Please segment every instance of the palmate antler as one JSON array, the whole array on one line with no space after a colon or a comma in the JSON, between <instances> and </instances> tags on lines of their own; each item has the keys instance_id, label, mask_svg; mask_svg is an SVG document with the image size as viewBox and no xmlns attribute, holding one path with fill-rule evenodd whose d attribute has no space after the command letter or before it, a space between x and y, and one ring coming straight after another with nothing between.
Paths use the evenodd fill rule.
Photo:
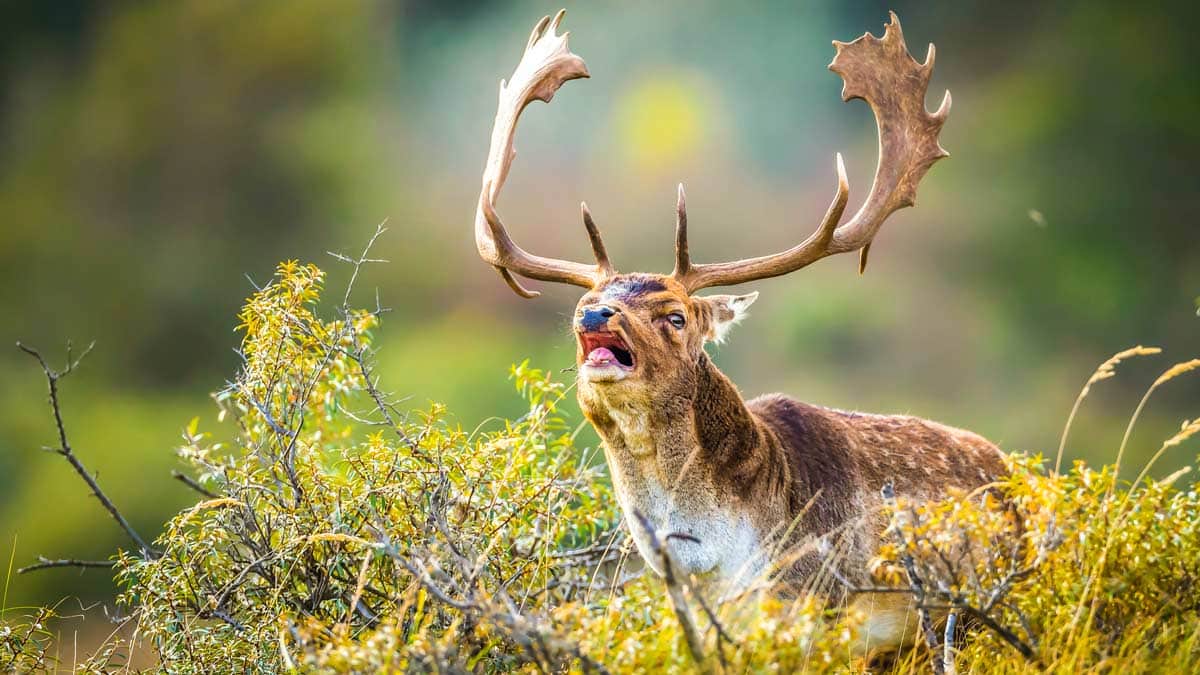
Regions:
<instances>
[{"instance_id":1,"label":"palmate antler","mask_svg":"<svg viewBox=\"0 0 1200 675\"><path fill-rule=\"evenodd\" d=\"M914 204L917 185L930 166L948 153L939 145L937 137L950 109L951 99L948 90L939 109L930 115L923 103L936 56L931 43L924 64L917 63L908 52L897 16L892 12L882 40L868 33L849 43L833 41L837 53L829 68L844 79L843 100L864 99L875 113L879 134L879 159L872 188L864 204L847 223L838 226L848 198L848 184L840 153L836 161L838 188L833 201L816 231L806 240L783 253L723 263L691 264L687 248L686 216L682 185L679 190L675 276L691 292L708 287L730 285L787 274L833 254L861 250L860 272L864 270L871 242L886 218L896 210Z\"/></svg>"},{"instance_id":2,"label":"palmate antler","mask_svg":"<svg viewBox=\"0 0 1200 675\"><path fill-rule=\"evenodd\" d=\"M521 60L509 81L501 82L498 107L475 220L476 243L481 257L496 268L514 291L528 299L540 294L526 289L514 278L513 273L533 279L564 283L591 288L599 280L613 272L599 233L585 204L581 205L583 218L598 264L592 265L537 256L522 250L509 236L495 209L495 201L503 185L514 155L513 144L517 121L525 106L534 100L549 102L565 81L590 76L581 57L570 52L567 44L568 34L560 36L555 33L566 11L561 9L554 18L543 17L533 29Z\"/></svg>"},{"instance_id":3,"label":"palmate antler","mask_svg":"<svg viewBox=\"0 0 1200 675\"><path fill-rule=\"evenodd\" d=\"M936 139L952 104L948 91L936 113L928 113L923 104L934 62L935 50L931 43L924 63L918 63L909 55L896 14L892 13L882 39L868 33L850 43L833 42L837 53L829 68L844 79L843 100L862 98L874 111L879 133L879 158L873 184L865 202L848 222L839 226L848 198L849 190L841 155L836 156L837 194L816 231L799 245L778 254L722 263L692 264L688 251L686 206L682 184L678 190L675 276L691 293L706 287L731 285L787 274L830 255L860 250L860 273L865 267L870 244L884 221L892 212L915 203L917 185L931 164L948 155ZM583 219L598 263L591 265L528 254L511 240L493 207L513 158L512 144L517 120L524 107L534 99L548 102L565 81L589 76L584 62L567 48L567 35L559 36L555 32L565 12L561 11L552 20L545 16L534 28L524 54L509 83L501 83L499 104L475 222L476 242L483 260L495 266L514 291L526 298L539 295L522 287L512 275L589 287L615 273L586 205L582 205Z\"/></svg>"}]
</instances>

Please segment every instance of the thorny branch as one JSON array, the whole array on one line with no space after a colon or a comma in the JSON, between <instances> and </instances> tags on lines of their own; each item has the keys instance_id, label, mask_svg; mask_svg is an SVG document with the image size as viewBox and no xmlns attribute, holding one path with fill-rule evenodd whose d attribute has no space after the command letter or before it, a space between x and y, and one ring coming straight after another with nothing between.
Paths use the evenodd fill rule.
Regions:
<instances>
[{"instance_id":1,"label":"thorny branch","mask_svg":"<svg viewBox=\"0 0 1200 675\"><path fill-rule=\"evenodd\" d=\"M353 265L352 275L347 285L342 304L343 311L349 310L349 299L354 287L361 268L366 263L387 263L387 260L370 258L368 257L371 250L379 237L387 231L386 220L377 226L376 230L367 243L362 253L357 259L351 258L343 254L327 251L327 254L341 261Z\"/></svg>"},{"instance_id":2,"label":"thorny branch","mask_svg":"<svg viewBox=\"0 0 1200 675\"><path fill-rule=\"evenodd\" d=\"M157 557L158 552L150 546L146 542L129 523L99 486L94 476L88 472L71 447L67 434L60 407L58 384L62 378L72 373L79 364L91 351L95 343L91 343L78 358L73 358L71 342L68 342L66 365L62 371L57 371L50 367L39 351L18 341L16 347L37 360L47 380L50 404L54 418L59 439L59 447L52 450L64 457L87 484L94 495L113 518L139 548L142 555L150 559ZM42 569L35 565L29 569Z\"/></svg>"},{"instance_id":3,"label":"thorny branch","mask_svg":"<svg viewBox=\"0 0 1200 675\"><path fill-rule=\"evenodd\" d=\"M394 404L386 400L386 396L377 387L378 381L373 375L367 362L368 356L366 345L351 352L331 342L329 348L350 358L357 366L368 395L375 405L376 411L383 419L385 424L396 433L415 455L422 456L416 442L403 433L393 414ZM377 228L358 258L352 258L341 253L327 252L332 257L353 266L351 277L347 285L340 311L346 324L350 323L350 312L349 301L362 266L369 263L387 263L387 260L369 257L371 250L380 236L387 231L385 219ZM376 307L371 313L377 316L391 310L382 306L377 289L376 294Z\"/></svg>"}]
</instances>

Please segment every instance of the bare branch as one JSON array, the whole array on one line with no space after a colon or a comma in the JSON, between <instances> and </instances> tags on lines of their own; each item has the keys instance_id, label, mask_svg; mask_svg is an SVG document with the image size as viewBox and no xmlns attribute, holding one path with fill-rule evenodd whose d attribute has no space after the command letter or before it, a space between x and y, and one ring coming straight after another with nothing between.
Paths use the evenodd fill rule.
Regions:
<instances>
[{"instance_id":1,"label":"bare branch","mask_svg":"<svg viewBox=\"0 0 1200 675\"><path fill-rule=\"evenodd\" d=\"M356 260L343 254L327 251L329 255L340 261L353 265L353 270L344 295L342 306L343 312L349 308L349 299L362 266L368 263L387 263L387 260L370 258L368 256L377 239L386 231L386 219L378 225L375 232L369 240L360 256Z\"/></svg>"},{"instance_id":2,"label":"bare branch","mask_svg":"<svg viewBox=\"0 0 1200 675\"><path fill-rule=\"evenodd\" d=\"M708 617L716 632L719 638L724 640L734 645L739 645L738 641L729 634L714 611L700 593L693 593L693 595L702 609Z\"/></svg>"},{"instance_id":3,"label":"bare branch","mask_svg":"<svg viewBox=\"0 0 1200 675\"><path fill-rule=\"evenodd\" d=\"M111 569L116 564L112 561L104 561L73 559L48 559L39 555L37 563L17 569L18 574L24 574L30 572L47 569L68 567L81 568L102 568Z\"/></svg>"},{"instance_id":4,"label":"bare branch","mask_svg":"<svg viewBox=\"0 0 1200 675\"><path fill-rule=\"evenodd\" d=\"M640 511L634 510L634 516L648 536L653 551L659 559L663 568L663 577L673 610L680 624L689 652L700 671L706 671L702 642L694 620L687 605L683 587L677 578L672 558L669 551L662 543L653 525ZM693 536L682 534L674 534L675 538L697 541Z\"/></svg>"},{"instance_id":5,"label":"bare branch","mask_svg":"<svg viewBox=\"0 0 1200 675\"><path fill-rule=\"evenodd\" d=\"M969 606L962 606L961 609L994 633L1019 652L1023 657L1036 664L1039 660L1033 649L1010 630L1000 624L989 615Z\"/></svg>"},{"instance_id":6,"label":"bare branch","mask_svg":"<svg viewBox=\"0 0 1200 675\"><path fill-rule=\"evenodd\" d=\"M946 675L957 675L955 658L956 654L955 645L955 634L957 626L958 612L952 609L948 614L943 634L943 645L942 666L943 670Z\"/></svg>"},{"instance_id":7,"label":"bare branch","mask_svg":"<svg viewBox=\"0 0 1200 675\"><path fill-rule=\"evenodd\" d=\"M940 638L936 631L928 608L924 605L927 592L924 581L917 571L914 559L909 551L909 546L901 526L893 528L901 552L900 560L904 568L910 586L918 604L918 611L920 623L927 645L933 654L937 654L940 643ZM885 504L891 508L894 513L898 514L893 484L889 482L884 485L881 491ZM933 660L933 668L935 675L944 675L942 663L936 656Z\"/></svg>"},{"instance_id":8,"label":"bare branch","mask_svg":"<svg viewBox=\"0 0 1200 675\"><path fill-rule=\"evenodd\" d=\"M215 618L220 620L231 626L236 632L241 633L246 630L246 626L234 618L224 610L216 609L208 609L197 612L196 616L199 618Z\"/></svg>"},{"instance_id":9,"label":"bare branch","mask_svg":"<svg viewBox=\"0 0 1200 675\"><path fill-rule=\"evenodd\" d=\"M72 347L69 341L67 349L68 356L67 363L63 371L56 371L49 366L38 350L18 342L17 348L36 359L42 368L48 384L49 399L59 438L59 447L53 450L64 457L87 484L92 492L114 519L138 547L142 555L152 559L158 556L158 552L148 545L124 517L99 486L93 475L89 473L75 454L69 442L61 411L58 389L58 383L61 378L71 373L90 352L94 346L94 341L77 359L71 360Z\"/></svg>"}]
</instances>

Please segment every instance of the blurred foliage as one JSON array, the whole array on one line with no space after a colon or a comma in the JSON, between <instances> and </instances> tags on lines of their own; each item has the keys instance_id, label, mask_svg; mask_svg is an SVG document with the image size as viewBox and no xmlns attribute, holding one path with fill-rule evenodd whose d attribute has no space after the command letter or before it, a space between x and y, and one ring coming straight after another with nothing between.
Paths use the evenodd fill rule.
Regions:
<instances>
[{"instance_id":1,"label":"blurred foliage","mask_svg":"<svg viewBox=\"0 0 1200 675\"><path fill-rule=\"evenodd\" d=\"M448 422L443 407L405 414L380 389L373 375L378 314L341 305L332 321L313 314L325 276L315 265L280 264L274 282L254 295L239 316L244 362L236 379L216 396L219 422L233 433L215 435L190 422L178 453L203 494L169 520L150 551L115 555L123 622L135 626L132 639L118 631L73 668L89 672L121 671L134 648L150 649L166 672L866 672L870 608L831 608L817 595L778 592L769 571L746 591L721 597L711 585L645 572L627 541L604 468L579 449L559 407L570 388L524 363L510 375L527 406L526 413L491 430L467 430ZM890 525L872 571L841 569L834 533L818 539L835 579L875 578L864 591L906 594L925 611L961 616L968 633L945 629L956 647L932 652L964 672L1194 672L1200 655L1200 492L1173 488L1184 470L1162 481L1119 481L1112 465L1097 471L1078 461L1066 474L1044 470L1040 458L1013 455L1008 478L992 488L926 505L883 491ZM39 672L57 665L47 609L0 613L0 668ZM931 652L912 650L894 659L890 673L929 672ZM1165 453L1200 432L1198 419L1161 444ZM671 569L668 533L656 533L653 544ZM1200 360L1168 369L1163 383L1196 369ZM1116 357L1098 370L1093 383L1113 376Z\"/></svg>"},{"instance_id":2,"label":"blurred foliage","mask_svg":"<svg viewBox=\"0 0 1200 675\"><path fill-rule=\"evenodd\" d=\"M661 270L669 266L673 186L685 180L692 204L693 250L702 259L760 254L795 242L830 199L834 151L846 152L853 198L866 192L874 159L874 129L865 105L840 103L828 41L881 30L888 8L898 11L911 44L938 43L935 86L953 89L955 104L942 143L954 154L924 181L918 209L898 213L882 233L865 278L840 259L767 284L755 314L716 358L748 395L775 390L836 407L918 414L979 431L1011 450L1054 447L1075 385L1105 355L1131 343L1155 344L1189 357L1197 345L1200 254L1194 235L1200 205L1192 159L1200 148L1199 47L1187 32L1198 12L1192 3L993 3L768 3L751 9L732 3L567 3L573 45L594 75L528 112L503 209L517 239L544 254L581 257L587 249L574 204L587 198L620 268ZM392 228L377 253L393 262L366 277L393 311L378 371L414 409L443 401L462 423L523 414L501 377L508 364L528 357L555 370L574 363L567 317L577 295L556 287L535 303L517 300L475 256L469 226L498 80L511 70L531 22L557 7L539 3L231 2L73 2L7 3L0 11L0 312L0 339L45 345L98 340L98 349L66 395L68 421L107 488L143 531L152 532L190 498L182 485L143 478L166 476L177 461L170 454L200 395L218 388L238 363L228 318L281 257L305 259L359 244L373 225L387 218ZM51 439L37 374L15 350L0 350L0 557L62 553L104 557L120 540L79 484L38 449ZM1147 368L1095 392L1067 452L1097 462L1111 458L1136 392L1154 376ZM1127 466L1138 466L1200 401L1200 385L1184 380L1161 395L1129 441ZM101 574L48 574L15 585L13 603L108 598L113 588ZM590 429L582 430L579 445L595 446ZM1171 454L1158 475L1181 465Z\"/></svg>"}]
</instances>

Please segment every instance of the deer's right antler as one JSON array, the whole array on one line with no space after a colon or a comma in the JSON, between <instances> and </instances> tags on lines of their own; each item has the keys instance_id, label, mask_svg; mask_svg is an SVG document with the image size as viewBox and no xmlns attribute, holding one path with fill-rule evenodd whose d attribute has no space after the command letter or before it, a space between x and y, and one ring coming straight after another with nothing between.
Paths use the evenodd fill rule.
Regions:
<instances>
[{"instance_id":1,"label":"deer's right antler","mask_svg":"<svg viewBox=\"0 0 1200 675\"><path fill-rule=\"evenodd\" d=\"M526 289L514 278L514 274L543 281L560 282L590 288L613 271L598 230L585 204L581 206L583 218L597 262L593 265L537 256L524 251L509 236L495 209L495 202L504 183L514 155L513 144L517 121L525 106L534 100L549 102L565 81L589 77L587 67L580 57L569 51L566 33L560 36L555 33L566 11L562 10L552 19L544 16L533 29L523 56L509 81L501 82L498 107L475 220L476 243L481 257L494 266L514 291L528 299L540 294Z\"/></svg>"},{"instance_id":2,"label":"deer's right antler","mask_svg":"<svg viewBox=\"0 0 1200 675\"><path fill-rule=\"evenodd\" d=\"M686 217L681 187L677 227L675 276L691 292L707 287L731 285L790 273L829 255L859 250L861 273L871 242L886 218L898 209L915 204L917 184L932 164L948 154L939 144L938 135L949 112L951 99L948 91L936 113L926 112L924 99L933 67L935 51L931 43L925 63L917 63L908 52L897 16L893 12L882 39L868 33L849 43L834 41L836 55L829 68L844 78L843 99L863 98L875 112L879 134L879 158L874 181L866 201L848 222L838 227L848 196L848 185L841 156L837 155L838 192L816 231L803 242L786 251L756 258L713 264L692 264L687 252Z\"/></svg>"}]
</instances>

